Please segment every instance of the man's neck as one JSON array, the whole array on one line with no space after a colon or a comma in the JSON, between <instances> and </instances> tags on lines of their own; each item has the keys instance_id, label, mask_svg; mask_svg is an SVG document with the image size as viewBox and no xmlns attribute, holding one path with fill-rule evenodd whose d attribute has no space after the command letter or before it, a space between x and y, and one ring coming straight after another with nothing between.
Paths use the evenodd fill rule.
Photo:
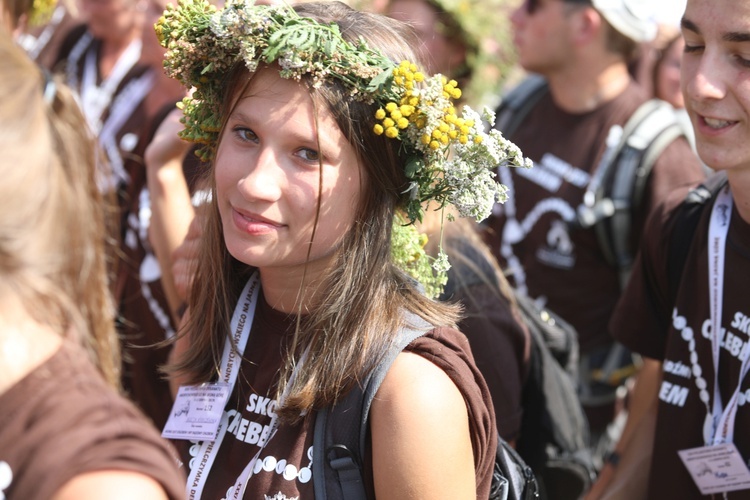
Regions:
<instances>
[{"instance_id":1,"label":"man's neck","mask_svg":"<svg viewBox=\"0 0 750 500\"><path fill-rule=\"evenodd\" d=\"M618 61L605 64L578 65L547 76L552 98L559 107L570 113L583 113L591 111L619 96L629 84L631 79L624 62Z\"/></svg>"}]
</instances>

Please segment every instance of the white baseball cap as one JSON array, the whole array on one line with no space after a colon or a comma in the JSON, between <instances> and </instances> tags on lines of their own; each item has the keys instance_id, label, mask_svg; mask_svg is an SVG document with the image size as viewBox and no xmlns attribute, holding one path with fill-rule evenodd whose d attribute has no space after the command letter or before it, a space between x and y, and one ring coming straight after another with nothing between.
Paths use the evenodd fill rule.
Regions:
<instances>
[{"instance_id":1,"label":"white baseball cap","mask_svg":"<svg viewBox=\"0 0 750 500\"><path fill-rule=\"evenodd\" d=\"M591 0L593 6L618 32L636 42L648 42L653 40L657 33L657 24L652 6L656 0Z\"/></svg>"}]
</instances>

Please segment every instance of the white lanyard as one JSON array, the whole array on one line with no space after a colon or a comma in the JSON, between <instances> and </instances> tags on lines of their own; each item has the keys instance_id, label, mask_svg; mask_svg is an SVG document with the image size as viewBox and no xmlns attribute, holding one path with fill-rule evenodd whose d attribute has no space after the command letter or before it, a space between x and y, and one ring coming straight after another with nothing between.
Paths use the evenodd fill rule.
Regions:
<instances>
[{"instance_id":1,"label":"white lanyard","mask_svg":"<svg viewBox=\"0 0 750 500\"><path fill-rule=\"evenodd\" d=\"M96 51L89 51L85 57L80 94L85 115L92 130L98 134L101 128L101 118L111 101L120 83L126 75L140 59L142 44L140 38L132 41L118 59L109 76L97 86L98 72L97 55Z\"/></svg>"},{"instance_id":2,"label":"white lanyard","mask_svg":"<svg viewBox=\"0 0 750 500\"><path fill-rule=\"evenodd\" d=\"M716 445L733 442L735 419L737 412L741 385L750 367L748 349L743 349L741 356L741 366L739 378L736 388L726 407L723 406L719 385L719 361L721 346L721 322L722 316L726 241L730 223L733 203L729 184L719 194L713 207L709 227L708 250L708 264L710 316L712 343L712 355L714 370L714 389L713 408L710 416L712 424L704 429L704 440L707 445Z\"/></svg>"},{"instance_id":3,"label":"white lanyard","mask_svg":"<svg viewBox=\"0 0 750 500\"><path fill-rule=\"evenodd\" d=\"M232 334L232 338L225 341L220 368L220 381L229 384L229 394L231 394L238 375L242 356L247 343L254 318L260 287L261 286L257 270L250 278L244 288L233 314L230 325ZM219 427L216 441L204 441L196 458L196 462L189 475L187 485L188 498L201 498L203 488L207 477L227 429L227 415L224 411Z\"/></svg>"},{"instance_id":4,"label":"white lanyard","mask_svg":"<svg viewBox=\"0 0 750 500\"><path fill-rule=\"evenodd\" d=\"M225 342L221 363L221 380L229 385L229 394L231 394L239 372L239 368L252 325L256 308L260 281L256 271L245 286L233 314L231 325L231 330L233 334L233 343ZM228 413L224 412L219 426L216 441L203 441L195 460L194 465L189 475L187 485L187 492L189 500L200 499L209 473L226 433L228 425ZM271 416L270 431L267 438L258 443L259 449L241 473L226 498L238 499L243 497L249 479L252 475L259 457L265 446L274 436L278 428L278 419L276 414ZM285 389L279 400L279 407L286 398L287 390L291 385L296 375L298 367L302 365L307 355L305 351L290 377ZM231 348L234 343L236 349Z\"/></svg>"}]
</instances>

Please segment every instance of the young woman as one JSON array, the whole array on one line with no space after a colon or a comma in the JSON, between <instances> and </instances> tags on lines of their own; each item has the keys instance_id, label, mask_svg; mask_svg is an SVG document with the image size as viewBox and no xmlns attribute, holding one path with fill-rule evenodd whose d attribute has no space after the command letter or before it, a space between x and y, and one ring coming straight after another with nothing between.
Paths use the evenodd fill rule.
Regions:
<instances>
[{"instance_id":1,"label":"young woman","mask_svg":"<svg viewBox=\"0 0 750 500\"><path fill-rule=\"evenodd\" d=\"M520 153L495 134L480 132L481 117L467 109L459 118L449 102L460 95L452 82L424 78L411 63L413 40L400 22L356 11L341 3L308 3L291 9L230 2L218 13L206 3L194 0L168 10L156 29L168 51L165 68L197 91L184 104L187 128L182 135L207 145L203 152L210 161L212 190L183 334L175 350L175 385L181 384L173 415L219 415L215 427L203 426L207 440L193 444L187 453L189 498L313 498L313 483L324 479L312 476L312 442L316 411L333 405L370 372L414 315L435 325L399 355L381 385L370 412L370 438L364 461L365 486L372 498L487 498L498 438L490 396L471 356L465 337L454 328L457 309L425 297L419 284L393 262L412 268L423 249L404 236L392 245L392 229L420 216L420 200L457 203L468 213L487 212L501 190L487 167ZM169 424L170 436L188 438L197 426ZM447 160L447 145L456 144L455 156Z\"/></svg>"},{"instance_id":2,"label":"young woman","mask_svg":"<svg viewBox=\"0 0 750 500\"><path fill-rule=\"evenodd\" d=\"M106 277L104 250L104 209L95 181L94 145L86 132L85 121L71 92L61 84L44 77L38 67L6 36L0 36L0 58L3 62L0 108L0 174L4 180L0 185L0 369L0 498L86 499L91 498L181 498L184 494L174 452L133 405L116 392L119 384L119 355L113 320L113 308Z\"/></svg>"}]
</instances>

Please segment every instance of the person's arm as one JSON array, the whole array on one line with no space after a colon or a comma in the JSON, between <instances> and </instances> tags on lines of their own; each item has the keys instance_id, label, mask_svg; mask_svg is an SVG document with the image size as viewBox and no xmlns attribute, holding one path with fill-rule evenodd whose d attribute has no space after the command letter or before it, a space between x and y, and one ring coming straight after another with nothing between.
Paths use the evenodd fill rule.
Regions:
<instances>
[{"instance_id":1,"label":"person's arm","mask_svg":"<svg viewBox=\"0 0 750 500\"><path fill-rule=\"evenodd\" d=\"M645 493L649 467L643 463L644 458L650 457L654 438L654 428L658 399L658 393L661 381L661 362L650 358L643 358L644 362L638 374L629 398L628 415L624 429L614 451L617 459L606 462L596 481L586 496L586 500L595 500L607 497L626 485L631 498L640 498L633 492L640 491ZM623 490L623 495L615 495L615 497L629 497Z\"/></svg>"},{"instance_id":2,"label":"person's arm","mask_svg":"<svg viewBox=\"0 0 750 500\"><path fill-rule=\"evenodd\" d=\"M177 134L183 127L179 120L183 112L179 109L174 109L160 125L145 152L145 159L152 214L149 232L149 239L159 262L162 272L162 284L173 315L176 319L184 301L176 289L172 272L172 255L185 238L194 215L194 210L188 185L183 172L183 163L191 144L179 138Z\"/></svg>"},{"instance_id":3,"label":"person's arm","mask_svg":"<svg viewBox=\"0 0 750 500\"><path fill-rule=\"evenodd\" d=\"M63 485L53 496L51 500L98 500L104 498L111 500L126 500L136 498L159 500L166 500L168 496L160 484L150 476L136 472L117 470L104 470L79 474Z\"/></svg>"},{"instance_id":4,"label":"person's arm","mask_svg":"<svg viewBox=\"0 0 750 500\"><path fill-rule=\"evenodd\" d=\"M186 302L193 279L198 260L200 241L202 234L202 226L204 219L203 212L199 209L196 213L181 244L175 249L171 256L172 267L171 271L172 279L172 283L178 296L181 300Z\"/></svg>"},{"instance_id":5,"label":"person's arm","mask_svg":"<svg viewBox=\"0 0 750 500\"><path fill-rule=\"evenodd\" d=\"M412 353L401 353L387 374L372 404L371 417L373 475L376 495L378 499L476 499L474 462L466 404L457 387L444 371L423 357Z\"/></svg>"}]
</instances>

